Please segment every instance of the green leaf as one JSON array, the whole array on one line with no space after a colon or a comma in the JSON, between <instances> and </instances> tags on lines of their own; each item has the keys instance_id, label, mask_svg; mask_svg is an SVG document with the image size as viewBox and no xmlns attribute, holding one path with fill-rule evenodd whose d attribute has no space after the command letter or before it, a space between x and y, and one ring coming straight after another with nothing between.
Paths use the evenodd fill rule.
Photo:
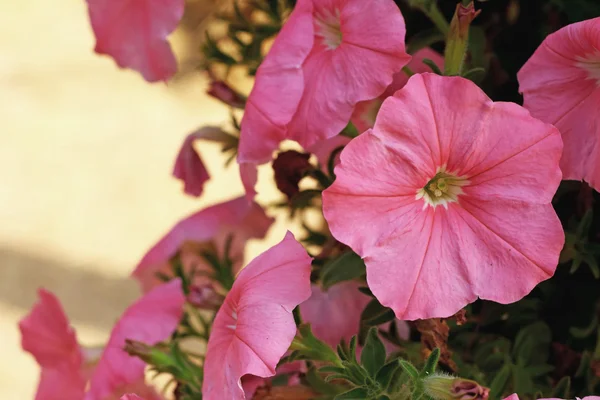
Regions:
<instances>
[{"instance_id":1,"label":"green leaf","mask_svg":"<svg viewBox=\"0 0 600 400\"><path fill-rule=\"evenodd\" d=\"M400 362L396 359L386 364L381 368L380 368L375 377L375 379L380 385L383 390L387 390L393 377L400 367Z\"/></svg>"},{"instance_id":2,"label":"green leaf","mask_svg":"<svg viewBox=\"0 0 600 400\"><path fill-rule=\"evenodd\" d=\"M324 266L321 272L321 279L323 287L325 290L336 284L341 282L355 279L365 275L365 265L362 259L355 252L346 252L337 258L333 259Z\"/></svg>"},{"instance_id":3,"label":"green leaf","mask_svg":"<svg viewBox=\"0 0 600 400\"><path fill-rule=\"evenodd\" d=\"M438 65L432 60L428 58L425 58L421 61L425 64L430 67L430 68L435 74L439 75L443 75L443 74Z\"/></svg>"},{"instance_id":4,"label":"green leaf","mask_svg":"<svg viewBox=\"0 0 600 400\"><path fill-rule=\"evenodd\" d=\"M490 399L497 399L501 397L505 390L512 374L512 364L505 364L492 381L490 385Z\"/></svg>"},{"instance_id":5,"label":"green leaf","mask_svg":"<svg viewBox=\"0 0 600 400\"><path fill-rule=\"evenodd\" d=\"M328 383L319 375L314 367L313 367L308 370L305 376L307 381L311 388L321 394L330 395L335 395L339 393L339 391L337 387Z\"/></svg>"},{"instance_id":6,"label":"green leaf","mask_svg":"<svg viewBox=\"0 0 600 400\"><path fill-rule=\"evenodd\" d=\"M579 223L575 233L578 238L586 238L590 229L591 224L593 219L593 210L589 209L584 215Z\"/></svg>"},{"instance_id":7,"label":"green leaf","mask_svg":"<svg viewBox=\"0 0 600 400\"><path fill-rule=\"evenodd\" d=\"M515 339L512 352L513 358L520 365L526 366L544 363L547 361L549 354L549 348L551 341L551 332L549 328L544 322L538 321L520 330Z\"/></svg>"},{"instance_id":8,"label":"green leaf","mask_svg":"<svg viewBox=\"0 0 600 400\"><path fill-rule=\"evenodd\" d=\"M347 392L340 394L335 397L335 400L364 400L368 398L368 391L365 389L360 387L351 390Z\"/></svg>"},{"instance_id":9,"label":"green leaf","mask_svg":"<svg viewBox=\"0 0 600 400\"><path fill-rule=\"evenodd\" d=\"M565 399L569 398L569 394L571 385L571 380L569 376L564 376L555 386L550 397L553 398L558 398Z\"/></svg>"},{"instance_id":10,"label":"green leaf","mask_svg":"<svg viewBox=\"0 0 600 400\"><path fill-rule=\"evenodd\" d=\"M385 348L378 335L377 327L372 327L368 333L366 341L361 353L361 363L371 377L375 377L377 373L385 363L386 353Z\"/></svg>"},{"instance_id":11,"label":"green leaf","mask_svg":"<svg viewBox=\"0 0 600 400\"><path fill-rule=\"evenodd\" d=\"M585 328L571 327L569 330L570 334L576 338L582 339L590 336L595 333L599 323L598 316L594 315L589 325Z\"/></svg>"},{"instance_id":12,"label":"green leaf","mask_svg":"<svg viewBox=\"0 0 600 400\"><path fill-rule=\"evenodd\" d=\"M399 362L401 367L410 377L413 381L417 381L419 378L419 371L408 361L404 360L400 360Z\"/></svg>"},{"instance_id":13,"label":"green leaf","mask_svg":"<svg viewBox=\"0 0 600 400\"><path fill-rule=\"evenodd\" d=\"M427 360L423 369L420 374L422 377L430 375L434 373L437 367L438 362L441 354L439 348L435 348L431 353Z\"/></svg>"},{"instance_id":14,"label":"green leaf","mask_svg":"<svg viewBox=\"0 0 600 400\"><path fill-rule=\"evenodd\" d=\"M394 311L389 308L382 306L377 299L373 299L366 307L363 311L361 315L361 325L368 327L380 325L387 322L392 321L395 317Z\"/></svg>"}]
</instances>

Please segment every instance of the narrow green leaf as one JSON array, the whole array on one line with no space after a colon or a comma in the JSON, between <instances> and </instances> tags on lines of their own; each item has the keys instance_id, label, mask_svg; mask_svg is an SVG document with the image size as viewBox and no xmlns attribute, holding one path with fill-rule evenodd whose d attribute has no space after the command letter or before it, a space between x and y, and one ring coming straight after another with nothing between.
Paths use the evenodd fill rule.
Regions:
<instances>
[{"instance_id":1,"label":"narrow green leaf","mask_svg":"<svg viewBox=\"0 0 600 400\"><path fill-rule=\"evenodd\" d=\"M380 385L383 390L387 390L393 377L398 369L400 368L400 362L396 359L386 364L381 368L380 368L375 377L375 379Z\"/></svg>"},{"instance_id":2,"label":"narrow green leaf","mask_svg":"<svg viewBox=\"0 0 600 400\"><path fill-rule=\"evenodd\" d=\"M323 288L327 289L337 283L355 279L365 275L365 266L363 260L355 253L350 251L345 253L329 262L324 266L321 272L321 277Z\"/></svg>"},{"instance_id":3,"label":"narrow green leaf","mask_svg":"<svg viewBox=\"0 0 600 400\"><path fill-rule=\"evenodd\" d=\"M360 388L360 387L351 390L347 392L340 394L335 397L335 400L364 400L368 398L368 391L364 388Z\"/></svg>"},{"instance_id":4,"label":"narrow green leaf","mask_svg":"<svg viewBox=\"0 0 600 400\"><path fill-rule=\"evenodd\" d=\"M437 367L438 362L440 357L440 352L439 348L435 348L431 353L427 360L423 369L420 375L422 376L426 376L430 375L434 373Z\"/></svg>"},{"instance_id":5,"label":"narrow green leaf","mask_svg":"<svg viewBox=\"0 0 600 400\"><path fill-rule=\"evenodd\" d=\"M370 376L374 378L385 362L386 354L385 348L379 337L377 327L372 327L368 332L366 341L361 353L361 363Z\"/></svg>"},{"instance_id":6,"label":"narrow green leaf","mask_svg":"<svg viewBox=\"0 0 600 400\"><path fill-rule=\"evenodd\" d=\"M512 364L505 364L492 381L490 385L490 398L495 399L500 398L504 392L507 385L512 374Z\"/></svg>"},{"instance_id":7,"label":"narrow green leaf","mask_svg":"<svg viewBox=\"0 0 600 400\"><path fill-rule=\"evenodd\" d=\"M571 380L569 376L564 376L555 386L553 389L551 397L554 398L560 398L565 399L569 398L569 394L571 385Z\"/></svg>"},{"instance_id":8,"label":"narrow green leaf","mask_svg":"<svg viewBox=\"0 0 600 400\"><path fill-rule=\"evenodd\" d=\"M404 360L400 360L399 362L401 367L410 377L413 381L415 381L419 379L419 371L408 361Z\"/></svg>"},{"instance_id":9,"label":"narrow green leaf","mask_svg":"<svg viewBox=\"0 0 600 400\"><path fill-rule=\"evenodd\" d=\"M599 322L598 318L595 314L591 320L589 325L583 328L575 327L571 327L569 330L570 334L576 338L582 339L592 335L594 332L595 334Z\"/></svg>"}]
</instances>

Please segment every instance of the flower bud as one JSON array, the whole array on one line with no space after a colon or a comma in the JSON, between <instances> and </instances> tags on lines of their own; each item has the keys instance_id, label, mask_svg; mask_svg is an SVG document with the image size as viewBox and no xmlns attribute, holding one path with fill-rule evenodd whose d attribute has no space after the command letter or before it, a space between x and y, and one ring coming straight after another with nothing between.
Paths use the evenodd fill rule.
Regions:
<instances>
[{"instance_id":1,"label":"flower bud","mask_svg":"<svg viewBox=\"0 0 600 400\"><path fill-rule=\"evenodd\" d=\"M134 356L139 358L148 364L158 368L167 367L174 364L169 354L167 354L162 351L156 346L151 346L139 341L129 339L125 339L125 345L122 349L131 356Z\"/></svg>"},{"instance_id":2,"label":"flower bud","mask_svg":"<svg viewBox=\"0 0 600 400\"><path fill-rule=\"evenodd\" d=\"M243 109L245 105L246 99L242 95L237 92L224 82L219 80L213 80L210 84L207 94L213 97L234 108L238 108Z\"/></svg>"},{"instance_id":3,"label":"flower bud","mask_svg":"<svg viewBox=\"0 0 600 400\"><path fill-rule=\"evenodd\" d=\"M475 11L474 4L472 1L466 7L461 3L457 4L454 16L451 22L447 40L447 44L445 54L445 75L459 75L461 74L468 43L469 30L471 23L482 10Z\"/></svg>"},{"instance_id":4,"label":"flower bud","mask_svg":"<svg viewBox=\"0 0 600 400\"><path fill-rule=\"evenodd\" d=\"M281 152L274 161L272 165L274 172L277 188L290 199L299 193L299 183L308 171L313 168L309 161L310 154L290 150L290 151Z\"/></svg>"},{"instance_id":5,"label":"flower bud","mask_svg":"<svg viewBox=\"0 0 600 400\"><path fill-rule=\"evenodd\" d=\"M434 374L423 379L423 386L426 394L436 400L487 400L489 396L489 388L483 387L474 381L443 374Z\"/></svg>"},{"instance_id":6,"label":"flower bud","mask_svg":"<svg viewBox=\"0 0 600 400\"><path fill-rule=\"evenodd\" d=\"M217 311L220 307L224 300L224 296L218 293L212 283L204 283L206 284L192 286L187 299L190 304L199 309L214 311Z\"/></svg>"}]
</instances>

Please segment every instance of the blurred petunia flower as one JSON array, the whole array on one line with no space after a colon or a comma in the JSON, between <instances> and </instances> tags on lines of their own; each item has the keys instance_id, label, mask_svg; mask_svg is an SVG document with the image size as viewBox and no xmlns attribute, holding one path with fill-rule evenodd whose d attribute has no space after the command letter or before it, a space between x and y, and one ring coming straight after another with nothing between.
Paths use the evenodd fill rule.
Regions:
<instances>
[{"instance_id":1,"label":"blurred petunia flower","mask_svg":"<svg viewBox=\"0 0 600 400\"><path fill-rule=\"evenodd\" d=\"M555 125L561 132L564 144L564 149L560 164L564 179L587 181L595 190L600 191L600 115L598 111L600 104L600 17L572 24L548 36L518 73L519 89L524 95L524 107L528 109L534 117Z\"/></svg>"},{"instance_id":2,"label":"blurred petunia flower","mask_svg":"<svg viewBox=\"0 0 600 400\"><path fill-rule=\"evenodd\" d=\"M351 337L359 333L361 313L369 302L370 298L359 291L359 282L350 281L337 284L326 290L316 285L312 286L312 296L300 305L300 312L304 322L310 323L314 335L335 349L342 339L347 343L350 341Z\"/></svg>"},{"instance_id":3,"label":"blurred petunia flower","mask_svg":"<svg viewBox=\"0 0 600 400\"><path fill-rule=\"evenodd\" d=\"M162 282L158 275L162 273L167 275L171 272L170 259L178 253L184 270L188 272L194 269L208 271L209 267L200 254L202 250L214 251L218 257L223 257L225 250L229 251L227 255L233 262L233 274L237 273L242 266L244 249L247 240L252 238L263 239L273 221L259 205L240 197L199 211L181 220L145 254L132 274L140 283L143 291L146 292ZM204 276L199 276L195 283L200 285L208 279ZM229 242L229 249L225 248Z\"/></svg>"},{"instance_id":4,"label":"blurred petunia flower","mask_svg":"<svg viewBox=\"0 0 600 400\"><path fill-rule=\"evenodd\" d=\"M38 292L40 298L31 311L19 324L22 337L22 347L35 357L42 370L35 400L98 400L117 399L125 393L134 392L144 396L145 400L158 400L163 399L153 389L145 384L145 363L139 359L128 355L123 349L126 338L153 344L169 338L177 326L183 311L184 298L180 281L177 279L156 288L141 298L127 309L113 328L108 343L100 353L97 349L86 348L78 344L74 330L71 326L57 298L51 293L43 289Z\"/></svg>"},{"instance_id":5,"label":"blurred petunia flower","mask_svg":"<svg viewBox=\"0 0 600 400\"><path fill-rule=\"evenodd\" d=\"M168 35L175 30L183 15L185 0L87 0L92 27L96 38L95 53L110 55L120 68L130 68L139 72L148 82L165 81L175 74L177 70L177 62L167 39Z\"/></svg>"},{"instance_id":6,"label":"blurred petunia flower","mask_svg":"<svg viewBox=\"0 0 600 400\"><path fill-rule=\"evenodd\" d=\"M296 333L296 326L292 312L295 307L310 297L311 292L310 283L311 259L302 245L289 232L282 241L257 257L240 272L218 313L215 318L208 344L204 367L203 398L207 400L236 399L245 399L242 378L250 380L253 376L265 378L275 375L277 363L288 349Z\"/></svg>"},{"instance_id":7,"label":"blurred petunia flower","mask_svg":"<svg viewBox=\"0 0 600 400\"><path fill-rule=\"evenodd\" d=\"M493 102L472 82L460 77L444 77L426 73L413 76L404 88L384 101L373 129L352 140L341 153L341 162L336 169L337 180L323 193L324 214L333 235L363 257L367 268L367 281L371 290L382 304L393 309L399 319L408 320L451 316L478 297L502 303L515 302L531 291L537 284L553 275L564 240L561 224L550 202L561 180L558 164L563 144L557 129L534 118L522 107L511 103Z\"/></svg>"},{"instance_id":8,"label":"blurred petunia flower","mask_svg":"<svg viewBox=\"0 0 600 400\"><path fill-rule=\"evenodd\" d=\"M205 126L193 132L186 137L177 155L173 171L173 176L183 182L184 186L184 192L189 195L197 197L202 194L204 185L210 178L209 174L200 156L194 148L194 143L198 140L210 141L220 143L226 143L231 140L232 136L224 132L221 128L213 126Z\"/></svg>"}]
</instances>

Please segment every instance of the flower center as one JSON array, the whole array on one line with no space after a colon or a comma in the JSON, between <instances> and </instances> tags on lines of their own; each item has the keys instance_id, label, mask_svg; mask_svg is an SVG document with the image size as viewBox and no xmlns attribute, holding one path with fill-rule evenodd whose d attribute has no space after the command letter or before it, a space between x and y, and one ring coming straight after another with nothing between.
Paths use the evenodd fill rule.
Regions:
<instances>
[{"instance_id":1,"label":"flower center","mask_svg":"<svg viewBox=\"0 0 600 400\"><path fill-rule=\"evenodd\" d=\"M321 38L323 44L330 50L334 50L341 44L342 40L341 22L340 15L340 11L336 9L332 11L325 9L315 16L315 35Z\"/></svg>"},{"instance_id":2,"label":"flower center","mask_svg":"<svg viewBox=\"0 0 600 400\"><path fill-rule=\"evenodd\" d=\"M579 62L575 65L585 70L588 74L589 78L596 81L597 85L600 86L600 51L595 51L597 52L584 56L586 57L578 57Z\"/></svg>"},{"instance_id":3,"label":"flower center","mask_svg":"<svg viewBox=\"0 0 600 400\"><path fill-rule=\"evenodd\" d=\"M435 176L422 188L417 190L416 199L420 199L423 198L425 202L425 207L428 205L435 208L438 205L442 205L446 208L448 203L455 202L457 201L459 195L463 193L462 187L470 183L466 178L457 176L451 172L447 172L445 166L443 166L438 168Z\"/></svg>"}]
</instances>

